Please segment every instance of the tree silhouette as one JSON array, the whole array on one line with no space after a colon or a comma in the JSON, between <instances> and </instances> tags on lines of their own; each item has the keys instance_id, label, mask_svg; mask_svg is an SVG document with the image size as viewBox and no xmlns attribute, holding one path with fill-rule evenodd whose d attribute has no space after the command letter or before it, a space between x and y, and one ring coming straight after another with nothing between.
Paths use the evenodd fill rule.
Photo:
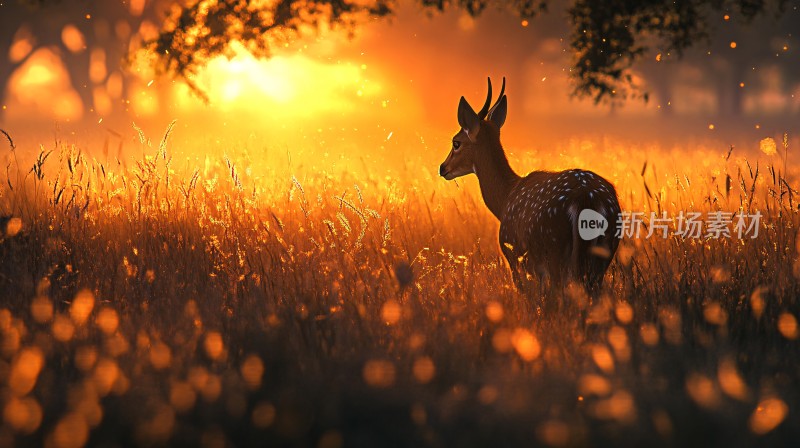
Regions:
<instances>
[{"instance_id":1,"label":"tree silhouette","mask_svg":"<svg viewBox=\"0 0 800 448\"><path fill-rule=\"evenodd\" d=\"M635 83L631 70L651 49L679 56L688 48L702 41L709 41L714 32L712 21L724 12L730 13L744 28L756 17L770 13L781 17L793 1L788 0L563 0L416 0L428 10L461 9L476 17L491 6L506 7L527 21L547 11L551 2L567 9L566 19L571 27L570 43L574 56L571 72L575 95L592 97L596 102L621 100L632 96L648 97ZM210 59L220 55L232 56L235 41L256 57L269 57L273 51L299 36L311 34L323 28L341 29L351 32L366 21L391 15L397 4L390 0L194 0L158 0L173 11L168 18L157 23L161 28L158 36L145 43L159 72L182 78L200 94L193 77ZM61 30L60 26L41 22L51 13L60 18L83 14L82 8L94 8L101 14L114 14L123 1L57 0L18 0L0 3L0 48L8 48L22 17L33 22L37 30ZM79 72L72 71L73 83L85 101L89 100L88 84ZM0 85L4 86L15 66L0 63ZM662 83L656 90L667 92L669 86ZM734 111L742 102L734 98ZM44 11L44 7L53 8L54 13ZM82 60L79 64L68 64L76 67L85 65ZM58 41L51 32L50 40ZM771 36L757 36L765 40Z\"/></svg>"},{"instance_id":2,"label":"tree silhouette","mask_svg":"<svg viewBox=\"0 0 800 448\"><path fill-rule=\"evenodd\" d=\"M654 46L658 48L665 54L675 54L679 56L688 48L702 41L708 42L711 38L712 21L726 11L736 15L741 24L748 24L756 17L770 11L779 16L786 12L788 0L608 0L601 2L590 0L576 0L570 11L573 30L571 45L576 55L573 67L573 77L576 81L575 94L592 96L597 101L626 97L631 93L637 92L630 75L630 68ZM764 40L771 36L759 35L758 39Z\"/></svg>"},{"instance_id":3,"label":"tree silhouette","mask_svg":"<svg viewBox=\"0 0 800 448\"><path fill-rule=\"evenodd\" d=\"M648 96L635 85L630 70L653 46L667 53L680 55L691 46L710 39L712 18L722 15L722 10L734 13L743 24L769 11L778 16L784 13L789 0L605 0L574 0L568 8L568 19L572 25L571 46L575 55L572 70L575 95L592 97L596 102L624 99L632 95ZM192 86L192 74L209 59L220 54L230 55L230 42L239 41L255 56L269 56L272 48L299 34L324 26L353 29L361 18L383 17L392 13L395 3L385 0L375 0L371 2L279 0L267 8L264 2L241 0L200 0L171 19L158 38L150 43L150 48L157 53L161 69L187 79ZM511 9L523 19L531 19L548 9L548 4L558 0L418 0L425 7L436 10L452 7L463 9L473 16L479 16L488 6L497 5Z\"/></svg>"},{"instance_id":4,"label":"tree silhouette","mask_svg":"<svg viewBox=\"0 0 800 448\"><path fill-rule=\"evenodd\" d=\"M749 19L734 11L712 15L707 24L713 32L713 38L703 39L687 49L680 58L663 48L654 47L652 55L638 64L637 72L644 74L645 90L658 94L662 112L669 113L672 108L665 105L668 100L686 102L681 98L673 98L672 89L680 82L677 78L680 66L673 63L679 60L686 66L690 66L702 73L702 82L708 90L713 90L717 105L717 114L722 117L736 118L742 116L745 106L745 100L767 87L762 76L770 70L778 72L783 92L788 98L794 82L798 81L800 58L797 58L798 36L793 34L796 30L799 11L794 8L790 14L763 14Z\"/></svg>"},{"instance_id":5,"label":"tree silhouette","mask_svg":"<svg viewBox=\"0 0 800 448\"><path fill-rule=\"evenodd\" d=\"M156 39L150 42L148 47L157 56L156 65L164 72L182 77L198 93L203 94L193 81L193 75L211 59L220 55L233 56L232 42L239 42L255 57L270 57L273 48L301 35L324 26L352 31L361 21L373 17L383 17L391 12L389 0L377 0L371 4L341 0L327 0L312 2L301 0L279 0L273 3L247 0L200 0L189 6L183 8L165 24L165 28Z\"/></svg>"}]
</instances>

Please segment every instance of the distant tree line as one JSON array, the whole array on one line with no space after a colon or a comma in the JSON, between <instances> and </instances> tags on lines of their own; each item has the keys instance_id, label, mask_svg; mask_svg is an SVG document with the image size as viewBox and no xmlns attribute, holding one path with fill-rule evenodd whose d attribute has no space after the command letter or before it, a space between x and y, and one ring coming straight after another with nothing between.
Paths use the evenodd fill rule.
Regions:
<instances>
[{"instance_id":1,"label":"distant tree line","mask_svg":"<svg viewBox=\"0 0 800 448\"><path fill-rule=\"evenodd\" d=\"M73 85L86 105L92 105L92 86L106 81L91 78L88 74L92 47L102 48L109 74L120 68L130 48L129 41L145 21L155 24L158 32L143 41L141 46L152 52L156 68L164 75L181 78L197 91L193 76L213 57L232 54L232 42L237 41L256 57L267 58L288 41L326 27L353 32L367 20L389 16L395 12L396 3L388 0L357 1L345 0L279 0L272 2L249 0L207 0L187 1L165 0L6 0L0 7L0 48L8 49L20 32L31 32L37 46L52 46L68 57L66 62ZM775 38L792 38L790 27L800 21L779 19L788 13L799 19L797 0L582 0L417 0L427 10L460 9L474 17L480 16L489 6L510 9L523 20L533 20L556 6L567 11L568 41L573 54L571 73L575 95L589 97L598 102L615 101L637 96L647 99L651 91L637 84L634 69L639 68L659 96L669 95L671 81L653 61L657 62L678 59L693 47L707 47L713 55L720 55L736 38L749 35L738 53L728 54L719 94L728 103L722 107L734 115L741 112L741 91L736 89L747 68L773 57ZM84 37L87 51L75 51L64 46L62 31L66 25L76 26ZM13 71L24 63L29 55L0 65L0 86L6 86ZM781 61L787 68L787 74L796 78L798 71L797 49L791 48ZM755 20L764 17L772 18L772 22ZM695 52L693 58L703 58L703 53Z\"/></svg>"}]
</instances>

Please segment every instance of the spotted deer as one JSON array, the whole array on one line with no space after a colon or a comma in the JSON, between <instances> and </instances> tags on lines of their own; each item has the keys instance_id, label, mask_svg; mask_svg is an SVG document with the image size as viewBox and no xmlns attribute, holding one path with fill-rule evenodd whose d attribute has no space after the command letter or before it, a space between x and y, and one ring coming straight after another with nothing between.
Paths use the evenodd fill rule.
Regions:
<instances>
[{"instance_id":1,"label":"spotted deer","mask_svg":"<svg viewBox=\"0 0 800 448\"><path fill-rule=\"evenodd\" d=\"M575 169L557 172L534 171L523 177L517 175L508 162L500 138L500 130L506 120L507 108L504 77L500 94L496 102L490 107L492 96L491 80L488 81L488 93L482 109L477 114L462 95L457 114L460 131L452 138L452 148L438 171L447 181L473 173L477 176L484 203L500 222L499 238L501 251L507 260L518 288L525 291L530 280L538 279L540 285L563 286L570 280L580 282L590 294L595 295L602 285L604 275L619 245L616 235L617 219L620 209L615 189L607 180L590 171ZM601 234L595 228L582 232L579 226L592 224L584 216L594 219L597 226L602 226L605 219L605 231Z\"/></svg>"}]
</instances>

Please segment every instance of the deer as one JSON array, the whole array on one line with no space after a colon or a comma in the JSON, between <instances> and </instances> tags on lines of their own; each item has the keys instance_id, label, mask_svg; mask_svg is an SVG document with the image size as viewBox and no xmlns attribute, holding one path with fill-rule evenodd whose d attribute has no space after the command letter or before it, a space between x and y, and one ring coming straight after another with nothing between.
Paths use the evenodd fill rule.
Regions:
<instances>
[{"instance_id":1,"label":"deer","mask_svg":"<svg viewBox=\"0 0 800 448\"><path fill-rule=\"evenodd\" d=\"M591 171L576 169L561 171L534 171L524 176L518 175L509 164L500 137L500 131L506 120L508 102L505 93L505 77L498 100L490 107L492 96L492 85L489 77L487 97L482 108L476 113L464 97L460 98L457 115L459 130L452 139L452 146L445 160L439 167L439 175L448 181L471 174L477 175L482 198L488 209L500 221L499 236L500 248L510 267L513 280L519 290L528 292L535 279L543 287L565 287L572 281L583 287L590 297L595 297L601 289L605 274L619 245L617 231L620 208L615 188L609 181Z\"/></svg>"}]
</instances>

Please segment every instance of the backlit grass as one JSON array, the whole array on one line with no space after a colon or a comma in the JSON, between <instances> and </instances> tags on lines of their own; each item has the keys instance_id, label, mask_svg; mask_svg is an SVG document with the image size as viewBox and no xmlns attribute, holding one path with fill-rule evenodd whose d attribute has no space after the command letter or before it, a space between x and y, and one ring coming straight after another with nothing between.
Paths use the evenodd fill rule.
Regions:
<instances>
[{"instance_id":1,"label":"backlit grass","mask_svg":"<svg viewBox=\"0 0 800 448\"><path fill-rule=\"evenodd\" d=\"M0 441L3 445L42 444L58 447L110 444L157 444L337 446L722 445L789 444L799 436L800 356L798 349L798 285L797 208L793 178L787 174L786 145L749 159L725 148L693 148L693 158L659 148L647 148L648 157L632 157L618 143L568 143L558 158L536 153L511 156L514 167L587 167L615 183L624 209L646 212L741 211L763 214L758 238L687 239L677 236L625 239L606 279L605 293L592 302L576 285L544 298L517 293L497 244L497 224L481 202L472 179L449 185L416 161L400 168L309 172L300 163L287 172L260 168L245 155L206 159L205 164L177 163L171 153L168 132L159 144L140 134L141 157L96 158L65 142L41 151L35 163L20 162L23 147L7 150L8 171L0 188ZM564 302L559 312L543 312L544 303ZM599 150L608 157L598 162L585 155Z\"/></svg>"}]
</instances>

